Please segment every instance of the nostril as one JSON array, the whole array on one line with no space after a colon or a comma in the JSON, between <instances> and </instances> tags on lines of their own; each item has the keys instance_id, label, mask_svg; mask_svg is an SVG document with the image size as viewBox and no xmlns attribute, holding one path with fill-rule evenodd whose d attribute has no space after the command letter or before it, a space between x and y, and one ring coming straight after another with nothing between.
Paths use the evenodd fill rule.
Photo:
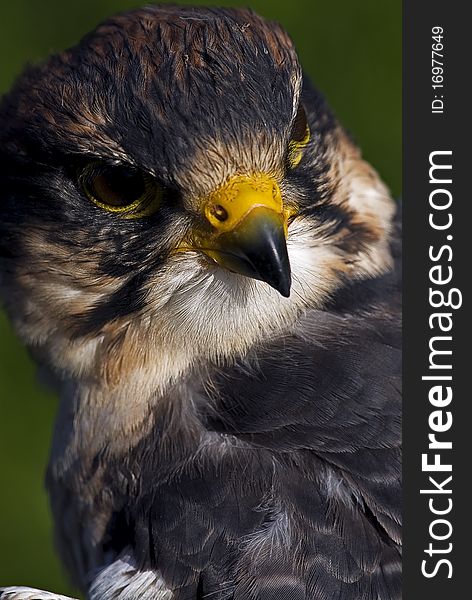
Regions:
<instances>
[{"instance_id":1,"label":"nostril","mask_svg":"<svg viewBox=\"0 0 472 600\"><path fill-rule=\"evenodd\" d=\"M223 222L227 220L228 218L228 213L226 209L223 206L219 205L214 205L210 210L211 215L215 217L218 221Z\"/></svg>"}]
</instances>

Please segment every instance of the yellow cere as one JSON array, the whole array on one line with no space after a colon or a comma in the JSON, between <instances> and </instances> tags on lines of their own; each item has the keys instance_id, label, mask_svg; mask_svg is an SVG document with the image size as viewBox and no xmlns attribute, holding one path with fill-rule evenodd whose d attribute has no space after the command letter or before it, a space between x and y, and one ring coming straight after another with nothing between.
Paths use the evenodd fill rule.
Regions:
<instances>
[{"instance_id":1,"label":"yellow cere","mask_svg":"<svg viewBox=\"0 0 472 600\"><path fill-rule=\"evenodd\" d=\"M257 173L248 175L235 175L222 186L216 190L206 199L204 207L204 214L211 225L221 234L232 230L254 209L262 206L286 217L279 185L271 175L263 173Z\"/></svg>"}]
</instances>

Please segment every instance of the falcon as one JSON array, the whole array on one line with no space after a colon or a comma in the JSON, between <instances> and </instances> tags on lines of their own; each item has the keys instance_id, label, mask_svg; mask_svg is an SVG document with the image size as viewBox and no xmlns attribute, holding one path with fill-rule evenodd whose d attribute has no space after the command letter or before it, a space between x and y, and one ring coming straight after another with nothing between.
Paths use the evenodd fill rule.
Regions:
<instances>
[{"instance_id":1,"label":"falcon","mask_svg":"<svg viewBox=\"0 0 472 600\"><path fill-rule=\"evenodd\" d=\"M152 6L113 17L68 50L26 70L0 104L0 294L11 321L60 399L47 477L59 552L76 586L90 600L394 600L400 599L400 331L399 230L395 204L383 183L302 72L292 41L280 27L248 10ZM55 594L19 587L3 588L2 600L60 598Z\"/></svg>"}]
</instances>

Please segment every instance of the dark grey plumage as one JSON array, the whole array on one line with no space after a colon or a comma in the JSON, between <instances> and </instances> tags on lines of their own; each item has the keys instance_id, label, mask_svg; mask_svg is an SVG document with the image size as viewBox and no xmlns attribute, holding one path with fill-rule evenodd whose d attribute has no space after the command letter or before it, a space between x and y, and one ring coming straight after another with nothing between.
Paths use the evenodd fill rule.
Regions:
<instances>
[{"instance_id":1,"label":"dark grey plumage","mask_svg":"<svg viewBox=\"0 0 472 600\"><path fill-rule=\"evenodd\" d=\"M0 159L7 168L0 176L0 294L16 328L60 392L61 403L47 478L61 554L75 582L91 599L230 600L395 600L400 598L400 317L399 234L389 193L335 120L319 93L304 80L292 44L283 30L247 11L166 7L152 7L113 18L72 49L25 73L0 105ZM204 213L216 192L220 199L230 183L239 191L248 185L273 187L268 203L282 201L281 213L264 208L274 228L284 218L292 284L290 299L278 294L291 278L262 272L265 265L248 265L249 250L226 270L221 246L229 231L217 235ZM152 190L152 205L117 213L116 194L135 184ZM89 195L87 186L102 190L112 172L122 178L109 206ZM14 589L3 593L8 598L37 598L37 593ZM288 269L276 252L267 268Z\"/></svg>"}]
</instances>

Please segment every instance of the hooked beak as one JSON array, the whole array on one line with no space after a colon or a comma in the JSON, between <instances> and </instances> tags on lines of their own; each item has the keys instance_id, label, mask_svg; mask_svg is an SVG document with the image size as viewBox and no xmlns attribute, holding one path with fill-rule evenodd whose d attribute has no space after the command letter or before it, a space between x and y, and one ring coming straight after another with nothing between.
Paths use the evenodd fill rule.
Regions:
<instances>
[{"instance_id":1,"label":"hooked beak","mask_svg":"<svg viewBox=\"0 0 472 600\"><path fill-rule=\"evenodd\" d=\"M231 271L266 282L286 298L290 295L291 281L291 271L286 242L288 213L284 209L280 190L276 182L270 176L263 174L235 176L211 195L204 204L204 214L211 227L211 231L202 235L203 252L219 265Z\"/></svg>"}]
</instances>

